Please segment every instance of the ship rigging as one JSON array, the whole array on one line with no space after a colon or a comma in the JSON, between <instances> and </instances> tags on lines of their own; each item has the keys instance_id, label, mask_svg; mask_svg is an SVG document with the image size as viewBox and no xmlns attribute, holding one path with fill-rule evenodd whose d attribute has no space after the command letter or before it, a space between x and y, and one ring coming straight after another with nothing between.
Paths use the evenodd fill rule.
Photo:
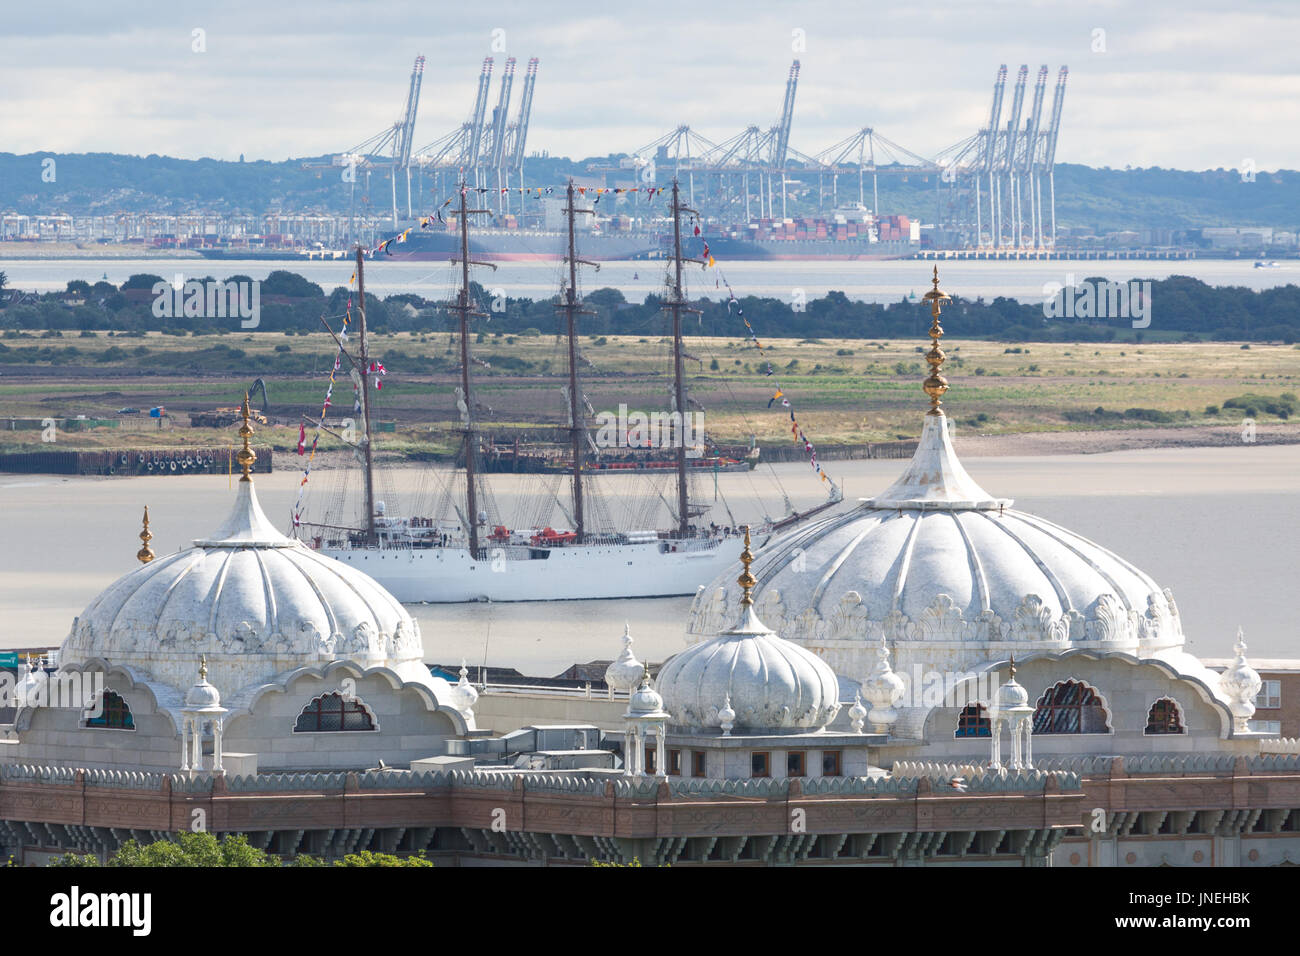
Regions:
<instances>
[{"instance_id":1,"label":"ship rigging","mask_svg":"<svg viewBox=\"0 0 1300 956\"><path fill-rule=\"evenodd\" d=\"M690 595L736 560L742 544L734 520L728 528L696 522L709 508L691 500L688 438L688 398L684 372L683 316L694 314L683 286L683 264L706 262L682 256L682 215L697 215L681 202L677 182L672 183L673 253L663 311L670 316L673 371L667 444L671 451L676 494L672 500L656 491L674 521L667 530L613 530L607 518L594 530L588 482L600 471L599 453L590 461L585 447L592 443L585 419L578 344L581 317L596 314L584 305L579 289L579 265L599 266L578 257L575 218L590 211L579 207L572 182L566 191L567 242L564 279L557 303L566 343L568 462L571 512L551 489L551 504L559 507L573 529L556 531L549 525L511 529L480 484L483 478L478 460L481 449L473 367L473 320L489 317L475 302L470 267L495 265L470 259L471 216L490 212L469 207L471 189L462 182L457 210L460 253L456 260L459 288L447 306L459 335L460 466L456 471L466 482L462 501L447 500L460 521L392 514L377 497L370 388L375 365L369 358L364 296L364 255L357 253L357 283L360 296L358 354L354 359L335 336L352 366L363 433L353 447L364 471L364 518L359 528L342 519L300 523L312 545L323 554L364 568L402 601L432 603L680 596ZM828 500L814 509L761 525L760 546L781 530L836 505L842 496L832 483Z\"/></svg>"}]
</instances>

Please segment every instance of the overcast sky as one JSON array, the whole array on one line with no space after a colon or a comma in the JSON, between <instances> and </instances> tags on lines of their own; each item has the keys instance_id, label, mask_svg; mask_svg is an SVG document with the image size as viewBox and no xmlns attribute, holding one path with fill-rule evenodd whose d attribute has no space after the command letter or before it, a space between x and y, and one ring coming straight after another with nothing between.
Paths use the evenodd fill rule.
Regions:
<instances>
[{"instance_id":1,"label":"overcast sky","mask_svg":"<svg viewBox=\"0 0 1300 956\"><path fill-rule=\"evenodd\" d=\"M1296 0L1096 2L824 2L770 3L723 0L637 4L420 0L132 2L50 0L6 5L0 45L0 152L112 152L199 157L280 159L342 151L395 122L402 113L413 58L428 57L415 139L418 148L461 124L470 113L482 57L495 55L498 74L506 56L541 59L528 147L577 158L633 150L686 123L716 143L749 126L771 127L779 115L790 60L803 62L790 145L813 154L866 126L927 157L970 135L986 122L997 65L1030 65L1030 87L1041 63L1050 67L1045 117L1059 66L1070 70L1057 160L1100 166L1237 167L1249 157L1259 169L1300 168L1300 4ZM493 30L504 30L505 52L492 51ZM193 52L195 29L204 31L205 52ZM804 49L792 50L795 30L803 30Z\"/></svg>"}]
</instances>

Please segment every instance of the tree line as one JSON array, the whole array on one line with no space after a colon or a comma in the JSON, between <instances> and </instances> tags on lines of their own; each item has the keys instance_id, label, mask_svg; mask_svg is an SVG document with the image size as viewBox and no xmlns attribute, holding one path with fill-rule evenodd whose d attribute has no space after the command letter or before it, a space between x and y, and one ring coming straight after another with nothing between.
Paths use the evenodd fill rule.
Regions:
<instances>
[{"instance_id":1,"label":"tree line","mask_svg":"<svg viewBox=\"0 0 1300 956\"><path fill-rule=\"evenodd\" d=\"M943 309L943 324L949 336L1010 341L1116 341L1149 339L1300 342L1300 286L1290 285L1256 292L1243 287L1214 287L1192 277L1175 276L1150 282L1150 326L1135 330L1128 316L1075 319L1049 318L1043 302L957 297ZM746 335L741 313L760 338L809 338L876 339L923 335L930 322L929 306L918 297L885 304L854 301L843 292L832 291L798 308L777 298L749 296L734 302L706 297L692 303L702 314L684 323L684 334L742 338ZM65 292L16 299L11 291L7 306L0 308L0 329L6 337L54 331L111 331L121 335L155 330L176 335L223 334L242 331L238 319L155 315L152 290L164 278L140 273L121 283L72 281ZM343 285L327 291L295 273L280 270L262 280L258 331L303 334L322 331L322 316L337 330L351 293ZM662 296L650 293L642 302L629 302L620 291L604 287L586 295L586 306L596 313L582 317L582 332L592 335L663 335L667 328ZM475 321L475 331L513 335L550 334L560 327L554 299L498 298L475 282L473 292L489 318ZM408 293L382 297L366 294L367 325L375 332L453 332L455 319L439 302ZM1083 279L1080 285L1106 283L1103 279ZM236 274L225 282L252 281Z\"/></svg>"}]
</instances>

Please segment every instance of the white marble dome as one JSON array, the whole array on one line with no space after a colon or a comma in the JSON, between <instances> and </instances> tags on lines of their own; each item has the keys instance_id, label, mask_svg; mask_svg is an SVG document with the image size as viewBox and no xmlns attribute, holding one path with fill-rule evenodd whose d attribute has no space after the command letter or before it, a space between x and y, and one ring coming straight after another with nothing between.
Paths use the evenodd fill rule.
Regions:
<instances>
[{"instance_id":1,"label":"white marble dome","mask_svg":"<svg viewBox=\"0 0 1300 956\"><path fill-rule=\"evenodd\" d=\"M994 710L998 712L1008 712L1029 707L1029 692L1016 681L1013 673L999 688L994 703Z\"/></svg>"},{"instance_id":2,"label":"white marble dome","mask_svg":"<svg viewBox=\"0 0 1300 956\"><path fill-rule=\"evenodd\" d=\"M219 708L221 704L220 695L216 688L206 680L206 676L200 676L199 680L187 691L184 701L185 709L197 710Z\"/></svg>"},{"instance_id":3,"label":"white marble dome","mask_svg":"<svg viewBox=\"0 0 1300 956\"><path fill-rule=\"evenodd\" d=\"M953 449L944 414L928 414L916 453L903 475L883 494L768 544L754 562L758 615L783 636L820 652L842 673L858 678L869 665L869 650L883 638L895 649L897 667L966 667L1004 653L1093 647L1145 654L1183 646L1184 638L1173 597L1138 568L1099 545L1046 520L1010 508L1011 502L989 496L964 470ZM700 591L692 605L688 639L702 639L719 632L735 614L740 592L730 572Z\"/></svg>"},{"instance_id":4,"label":"white marble dome","mask_svg":"<svg viewBox=\"0 0 1300 956\"><path fill-rule=\"evenodd\" d=\"M738 627L689 648L664 663L655 683L675 727L705 731L722 727L720 713L729 699L736 730L753 732L775 732L816 729L829 725L839 710L839 682L832 669L812 652L778 636L757 618L752 607L745 607Z\"/></svg>"},{"instance_id":5,"label":"white marble dome","mask_svg":"<svg viewBox=\"0 0 1300 956\"><path fill-rule=\"evenodd\" d=\"M61 662L73 665L96 657L131 668L180 690L191 687L201 654L207 656L209 679L229 696L292 669L346 658L369 666L420 663L423 650L418 626L394 597L366 574L315 552L278 532L263 514L251 481L240 481L232 512L218 531L188 548L145 564L111 584L77 618L61 649Z\"/></svg>"}]
</instances>

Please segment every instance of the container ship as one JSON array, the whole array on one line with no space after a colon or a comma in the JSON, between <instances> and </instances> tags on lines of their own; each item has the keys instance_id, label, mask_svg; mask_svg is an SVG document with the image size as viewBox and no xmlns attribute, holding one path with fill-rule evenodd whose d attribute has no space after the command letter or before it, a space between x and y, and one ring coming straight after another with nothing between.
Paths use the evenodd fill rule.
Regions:
<instances>
[{"instance_id":1,"label":"container ship","mask_svg":"<svg viewBox=\"0 0 1300 956\"><path fill-rule=\"evenodd\" d=\"M702 226L701 234L715 257L725 261L764 260L882 260L910 258L920 250L919 222L900 215L876 218L863 208L838 209L828 218L760 219L743 224ZM495 261L555 260L562 257L566 238L563 230L517 228L518 219L503 215L499 226L477 229L470 239L470 253ZM672 227L633 230L630 218L617 216L603 222L604 228L583 233L583 256L593 261L607 261L672 258ZM405 243L391 245L386 253L394 259L445 261L459 257L461 240L451 222L443 229L413 230Z\"/></svg>"}]
</instances>

